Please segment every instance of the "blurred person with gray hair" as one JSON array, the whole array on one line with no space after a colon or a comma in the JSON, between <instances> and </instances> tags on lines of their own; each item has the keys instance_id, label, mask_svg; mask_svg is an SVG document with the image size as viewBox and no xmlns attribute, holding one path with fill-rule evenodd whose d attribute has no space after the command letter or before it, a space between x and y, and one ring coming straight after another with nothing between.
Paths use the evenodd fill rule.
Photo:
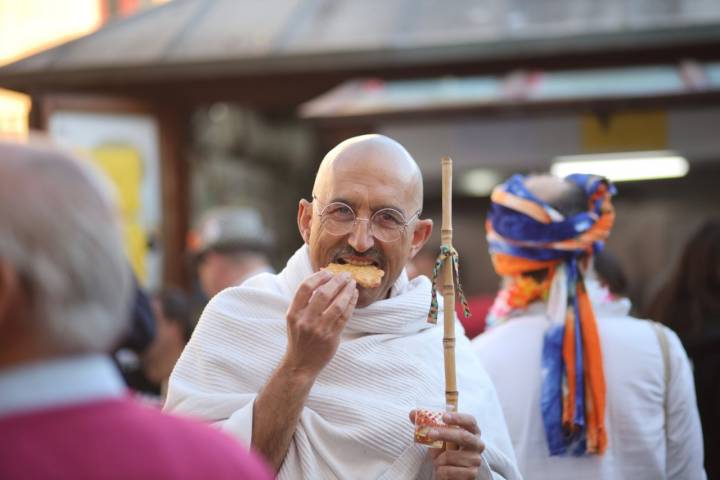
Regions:
<instances>
[{"instance_id":1,"label":"blurred person with gray hair","mask_svg":"<svg viewBox=\"0 0 720 480\"><path fill-rule=\"evenodd\" d=\"M171 417L141 405L129 398L122 379L107 354L128 329L132 282L109 184L88 165L47 146L0 143L0 433L0 479L33 478L80 479L105 478L269 478L263 465L245 452L242 447L224 435L198 423Z\"/></svg>"},{"instance_id":2,"label":"blurred person with gray hair","mask_svg":"<svg viewBox=\"0 0 720 480\"><path fill-rule=\"evenodd\" d=\"M268 257L274 246L274 236L265 226L258 211L249 207L226 206L209 209L201 218L197 228L189 236L188 246L196 261L199 282L204 295L209 299L226 288L239 285L249 278L259 273L273 273Z\"/></svg>"}]
</instances>

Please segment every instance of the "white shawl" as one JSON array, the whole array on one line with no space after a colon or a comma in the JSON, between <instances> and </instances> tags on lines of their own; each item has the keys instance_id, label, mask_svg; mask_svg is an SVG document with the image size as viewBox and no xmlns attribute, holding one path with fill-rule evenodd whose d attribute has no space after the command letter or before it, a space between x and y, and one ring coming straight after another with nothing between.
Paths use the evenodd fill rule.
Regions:
<instances>
[{"instance_id":1,"label":"white shawl","mask_svg":"<svg viewBox=\"0 0 720 480\"><path fill-rule=\"evenodd\" d=\"M424 276L409 282L404 272L393 287L391 297L355 311L347 325L336 355L318 377L311 390L278 478L298 479L371 478L393 479L432 478L432 466L427 460L427 448L413 443L413 427L408 418L410 409L430 403L443 403L444 387L442 348L442 327L426 323L430 300L430 281ZM299 284L312 273L307 247L302 246L279 275L261 274L239 286L227 289L213 298L203 313L197 327L170 378L166 409L219 423L223 428L247 443L251 442L253 401L286 351L286 312ZM493 386L458 324L457 351L459 411L474 414L482 431L482 438L486 444L484 472L479 478L519 478L514 455L501 409Z\"/></svg>"}]
</instances>

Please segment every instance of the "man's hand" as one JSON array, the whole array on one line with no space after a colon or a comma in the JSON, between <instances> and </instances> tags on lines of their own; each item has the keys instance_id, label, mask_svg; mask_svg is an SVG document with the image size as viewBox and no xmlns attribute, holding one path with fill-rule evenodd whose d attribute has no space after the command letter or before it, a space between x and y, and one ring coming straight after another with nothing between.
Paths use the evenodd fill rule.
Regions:
<instances>
[{"instance_id":1,"label":"man's hand","mask_svg":"<svg viewBox=\"0 0 720 480\"><path fill-rule=\"evenodd\" d=\"M333 357L339 345L341 332L353 312L358 296L354 281L347 274L335 275L322 271L314 274L301 283L286 314L288 343L286 354L255 400L253 414L252 446L264 456L276 473L280 470L299 420L302 409L317 375Z\"/></svg>"},{"instance_id":2,"label":"man's hand","mask_svg":"<svg viewBox=\"0 0 720 480\"><path fill-rule=\"evenodd\" d=\"M287 324L288 345L284 362L295 371L315 377L333 357L340 343L340 335L355 308L358 297L355 281L346 272L336 275L321 271L314 274L301 283L286 314Z\"/></svg>"},{"instance_id":3,"label":"man's hand","mask_svg":"<svg viewBox=\"0 0 720 480\"><path fill-rule=\"evenodd\" d=\"M450 479L464 479L473 480L477 478L479 469L482 464L482 459L481 455L486 447L480 438L480 430L474 417L470 414L454 413L447 412L443 416L443 421L449 426L445 427L435 427L427 434L431 440L440 440L457 445L457 450L433 449L428 450L433 462L435 473L435 478L439 480ZM416 411L412 410L410 414L410 419L414 424Z\"/></svg>"}]
</instances>

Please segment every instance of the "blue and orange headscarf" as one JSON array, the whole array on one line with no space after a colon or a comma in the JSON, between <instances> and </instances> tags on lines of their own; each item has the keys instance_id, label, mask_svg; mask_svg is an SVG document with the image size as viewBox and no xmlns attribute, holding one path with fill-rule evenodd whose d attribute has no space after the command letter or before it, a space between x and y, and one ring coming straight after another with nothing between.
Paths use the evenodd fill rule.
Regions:
<instances>
[{"instance_id":1,"label":"blue and orange headscarf","mask_svg":"<svg viewBox=\"0 0 720 480\"><path fill-rule=\"evenodd\" d=\"M588 199L587 210L567 218L551 206L536 197L525 186L525 177L516 175L494 189L491 198L491 208L486 224L489 248L496 273L511 279L498 295L490 313L490 321L503 321L510 317L514 310L522 309L537 300L547 302L551 324L545 334L542 356L543 379L541 405L546 435L551 455L574 454L603 454L607 446L607 432L605 426L605 398L606 390L600 342L594 313L585 286L582 268L592 254L602 247L602 242L608 237L614 221L614 210L610 198L616 191L610 182L600 177L576 174L565 179L581 188ZM548 273L541 281L526 273L546 269Z\"/></svg>"}]
</instances>

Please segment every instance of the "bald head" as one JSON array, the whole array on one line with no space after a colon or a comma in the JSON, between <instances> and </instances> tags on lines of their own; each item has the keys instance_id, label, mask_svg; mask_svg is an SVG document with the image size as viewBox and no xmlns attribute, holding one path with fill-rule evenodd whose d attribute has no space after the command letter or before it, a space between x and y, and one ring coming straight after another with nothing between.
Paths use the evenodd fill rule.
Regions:
<instances>
[{"instance_id":1,"label":"bald head","mask_svg":"<svg viewBox=\"0 0 720 480\"><path fill-rule=\"evenodd\" d=\"M573 183L569 182L549 174L541 174L539 175L531 175L524 182L527 189L539 199L548 204L566 217L572 216L587 210L587 199L585 194L580 187Z\"/></svg>"},{"instance_id":2,"label":"bald head","mask_svg":"<svg viewBox=\"0 0 720 480\"><path fill-rule=\"evenodd\" d=\"M387 298L392 287L409 261L426 242L432 231L432 219L420 219L423 197L422 176L419 167L404 147L390 138L380 135L364 135L346 140L331 150L322 161L315 180L312 203L304 199L299 202L298 221L299 230L308 247L312 267L315 271L332 263L347 263L366 266L369 262L385 272L379 286L370 288L359 287L357 306L362 308L377 300ZM355 215L350 225L347 220L349 215ZM388 231L393 238L387 238ZM344 223L339 229L338 222Z\"/></svg>"},{"instance_id":3,"label":"bald head","mask_svg":"<svg viewBox=\"0 0 720 480\"><path fill-rule=\"evenodd\" d=\"M362 176L371 174L378 177L394 179L403 191L404 196L410 201L409 209L418 210L422 208L423 191L422 174L417 164L408 151L398 142L388 137L377 134L370 134L350 138L340 143L325 156L318 170L313 189L313 194L321 198L328 193L338 176L349 174Z\"/></svg>"}]
</instances>

